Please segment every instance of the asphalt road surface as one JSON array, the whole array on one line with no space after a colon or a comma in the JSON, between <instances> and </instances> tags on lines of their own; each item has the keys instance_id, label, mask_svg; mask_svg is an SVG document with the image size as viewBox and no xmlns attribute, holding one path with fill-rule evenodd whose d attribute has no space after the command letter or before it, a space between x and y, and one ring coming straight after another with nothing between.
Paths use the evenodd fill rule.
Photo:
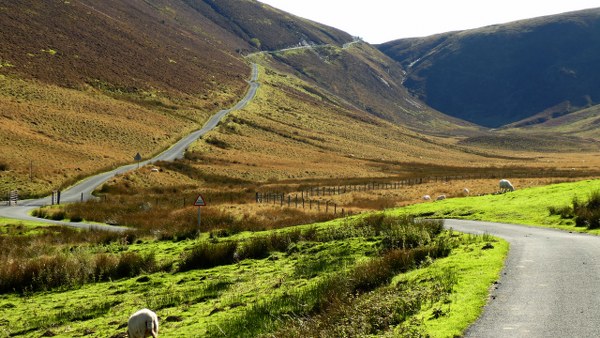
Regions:
<instances>
[{"instance_id":1,"label":"asphalt road surface","mask_svg":"<svg viewBox=\"0 0 600 338\"><path fill-rule=\"evenodd\" d=\"M71 187L61 192L61 203L76 202L93 198L92 193L96 188L118 174L126 172L156 161L171 161L183 157L186 149L197 139L216 127L223 118L232 111L244 108L254 97L259 86L258 79L258 68L256 64L252 64L252 73L250 81L250 87L244 98L239 101L234 107L220 111L210 118L205 124L203 128L192 133L182 139L168 149L151 159L120 167L111 171L92 176L83 180ZM7 201L0 205L0 217L15 219L45 221L28 215L36 207L52 204L51 195L40 199L19 201L17 206L6 206ZM77 223L48 221L46 222L86 228L103 227L100 225L91 225L83 223ZM112 226L107 228L119 231L125 229Z\"/></svg>"},{"instance_id":2,"label":"asphalt road surface","mask_svg":"<svg viewBox=\"0 0 600 338\"><path fill-rule=\"evenodd\" d=\"M471 221L445 220L445 226L463 232L483 234L487 233L503 238L511 244L505 267L498 285L492 290L490 299L478 321L467 330L465 337L600 337L600 241L600 237L542 228L505 224Z\"/></svg>"}]
</instances>

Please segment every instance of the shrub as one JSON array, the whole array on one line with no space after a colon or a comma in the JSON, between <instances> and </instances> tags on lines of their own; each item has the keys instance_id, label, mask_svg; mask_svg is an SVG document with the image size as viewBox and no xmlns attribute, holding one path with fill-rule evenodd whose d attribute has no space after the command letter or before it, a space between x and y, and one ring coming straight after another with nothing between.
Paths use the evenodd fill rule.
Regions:
<instances>
[{"instance_id":1,"label":"shrub","mask_svg":"<svg viewBox=\"0 0 600 338\"><path fill-rule=\"evenodd\" d=\"M249 240L242 244L240 249L238 251L238 259L260 259L268 257L272 248L271 242L270 238L266 237L257 237Z\"/></svg>"},{"instance_id":2,"label":"shrub","mask_svg":"<svg viewBox=\"0 0 600 338\"><path fill-rule=\"evenodd\" d=\"M182 272L194 269L203 269L223 265L231 264L235 262L234 257L237 247L237 242L210 243L206 242L202 242L194 246L191 251L183 254L181 262L178 270Z\"/></svg>"},{"instance_id":3,"label":"shrub","mask_svg":"<svg viewBox=\"0 0 600 338\"><path fill-rule=\"evenodd\" d=\"M82 222L83 220L83 218L79 215L71 215L70 217L70 221L73 222Z\"/></svg>"},{"instance_id":4,"label":"shrub","mask_svg":"<svg viewBox=\"0 0 600 338\"><path fill-rule=\"evenodd\" d=\"M76 252L67 254L60 254L53 256L41 256L29 259L22 258L9 260L0 262L0 293L50 290L60 288L70 288L82 285L97 280L104 280L135 276L145 272L149 273L159 271L154 254L142 255L137 253L127 252L118 256L106 254L91 255L84 253Z\"/></svg>"},{"instance_id":5,"label":"shrub","mask_svg":"<svg viewBox=\"0 0 600 338\"><path fill-rule=\"evenodd\" d=\"M575 226L584 226L590 229L596 229L600 228L600 191L593 191L588 197L587 201L581 203L577 198L573 199L572 206L573 204L573 213L575 216Z\"/></svg>"},{"instance_id":6,"label":"shrub","mask_svg":"<svg viewBox=\"0 0 600 338\"><path fill-rule=\"evenodd\" d=\"M550 206L549 208L548 206L549 214L552 215L559 215L563 219L567 219L572 218L574 217L572 208L568 206L558 207Z\"/></svg>"},{"instance_id":7,"label":"shrub","mask_svg":"<svg viewBox=\"0 0 600 338\"><path fill-rule=\"evenodd\" d=\"M5 171L9 170L9 166L6 162L0 161L0 171Z\"/></svg>"},{"instance_id":8,"label":"shrub","mask_svg":"<svg viewBox=\"0 0 600 338\"><path fill-rule=\"evenodd\" d=\"M157 271L157 264L154 253L151 253L144 256L137 253L131 252L125 252L119 257L119 261L116 267L111 276L114 279L128 277L133 277L138 275L144 272L149 273Z\"/></svg>"}]
</instances>

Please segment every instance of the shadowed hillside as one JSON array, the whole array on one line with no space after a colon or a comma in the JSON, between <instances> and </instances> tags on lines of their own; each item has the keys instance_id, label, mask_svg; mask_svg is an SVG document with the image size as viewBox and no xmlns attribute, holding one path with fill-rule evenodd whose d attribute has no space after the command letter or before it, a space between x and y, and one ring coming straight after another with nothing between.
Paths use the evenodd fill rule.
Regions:
<instances>
[{"instance_id":1,"label":"shadowed hillside","mask_svg":"<svg viewBox=\"0 0 600 338\"><path fill-rule=\"evenodd\" d=\"M300 18L253 0L184 0L188 5L224 29L245 41L255 48L265 50L274 50L296 46L300 44L328 44L341 45L352 40L350 35L340 30Z\"/></svg>"},{"instance_id":2,"label":"shadowed hillside","mask_svg":"<svg viewBox=\"0 0 600 338\"><path fill-rule=\"evenodd\" d=\"M477 132L478 128L464 121L439 113L411 95L401 83L404 71L398 64L369 44L357 40L343 48L331 45L308 48L300 48L256 55L253 59L301 78L340 98L339 102L368 113L372 116L384 119L430 135L435 134L470 134Z\"/></svg>"},{"instance_id":3,"label":"shadowed hillside","mask_svg":"<svg viewBox=\"0 0 600 338\"><path fill-rule=\"evenodd\" d=\"M479 29L448 33L422 38L397 40L378 46L382 51L402 64L408 72L404 85L435 109L459 118L490 127L496 127L521 120L549 110L556 116L565 114L600 103L600 67L597 61L600 54L600 8L486 27Z\"/></svg>"}]
</instances>

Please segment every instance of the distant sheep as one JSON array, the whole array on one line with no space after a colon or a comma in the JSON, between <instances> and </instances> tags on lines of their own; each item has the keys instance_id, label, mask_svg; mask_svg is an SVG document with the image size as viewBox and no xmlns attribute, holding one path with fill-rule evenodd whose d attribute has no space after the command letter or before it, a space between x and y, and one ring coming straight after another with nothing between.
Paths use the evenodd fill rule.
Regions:
<instances>
[{"instance_id":1,"label":"distant sheep","mask_svg":"<svg viewBox=\"0 0 600 338\"><path fill-rule=\"evenodd\" d=\"M501 192L513 191L515 190L513 184L512 186L511 182L505 179L503 179L499 181L499 187Z\"/></svg>"},{"instance_id":2,"label":"distant sheep","mask_svg":"<svg viewBox=\"0 0 600 338\"><path fill-rule=\"evenodd\" d=\"M426 201L432 200L431 199L430 195L425 195L421 198Z\"/></svg>"},{"instance_id":3,"label":"distant sheep","mask_svg":"<svg viewBox=\"0 0 600 338\"><path fill-rule=\"evenodd\" d=\"M468 188L464 188L463 191L463 195L465 196L469 196L470 192Z\"/></svg>"},{"instance_id":4,"label":"distant sheep","mask_svg":"<svg viewBox=\"0 0 600 338\"><path fill-rule=\"evenodd\" d=\"M436 201L446 200L444 199L446 199L446 195L439 195L438 197L437 195Z\"/></svg>"},{"instance_id":5,"label":"distant sheep","mask_svg":"<svg viewBox=\"0 0 600 338\"><path fill-rule=\"evenodd\" d=\"M143 309L138 311L129 317L128 324L128 338L144 338L152 336L154 338L158 338L158 319L156 314L152 311L148 309Z\"/></svg>"}]
</instances>

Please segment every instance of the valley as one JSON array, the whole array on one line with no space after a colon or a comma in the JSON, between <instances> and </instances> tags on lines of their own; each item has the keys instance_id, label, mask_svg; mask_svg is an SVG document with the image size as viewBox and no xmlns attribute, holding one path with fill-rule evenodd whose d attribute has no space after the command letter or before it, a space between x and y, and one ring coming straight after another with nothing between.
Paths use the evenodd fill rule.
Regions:
<instances>
[{"instance_id":1,"label":"valley","mask_svg":"<svg viewBox=\"0 0 600 338\"><path fill-rule=\"evenodd\" d=\"M595 193L600 175L599 141L595 105L562 104L522 119L491 125L428 106L428 97L409 85L411 81L432 81L418 64L414 56L450 39L452 34L422 41L394 42L394 52L401 46L404 60L339 30L293 16L256 1L222 1L152 0L130 3L78 1L60 3L16 2L0 6L3 43L0 51L0 204L15 190L27 216L16 217L16 207L0 207L0 336L84 336L125 337L127 315L145 306L159 313L162 337L263 336L460 336L479 318L488 299L488 288L500 278L509 243L483 230L471 236L420 217L455 218L534 225L597 234L597 230L574 215L577 204ZM509 178L518 191L498 195L498 179ZM207 201L198 227L199 208L192 205L199 193ZM57 190L63 193L61 206L48 196ZM445 197L445 201L424 201L424 195ZM79 183L100 172L87 186ZM552 19L532 20L534 27ZM595 11L573 15L595 17ZM51 16L59 19L55 25L48 25Z\"/></svg>"}]
</instances>

